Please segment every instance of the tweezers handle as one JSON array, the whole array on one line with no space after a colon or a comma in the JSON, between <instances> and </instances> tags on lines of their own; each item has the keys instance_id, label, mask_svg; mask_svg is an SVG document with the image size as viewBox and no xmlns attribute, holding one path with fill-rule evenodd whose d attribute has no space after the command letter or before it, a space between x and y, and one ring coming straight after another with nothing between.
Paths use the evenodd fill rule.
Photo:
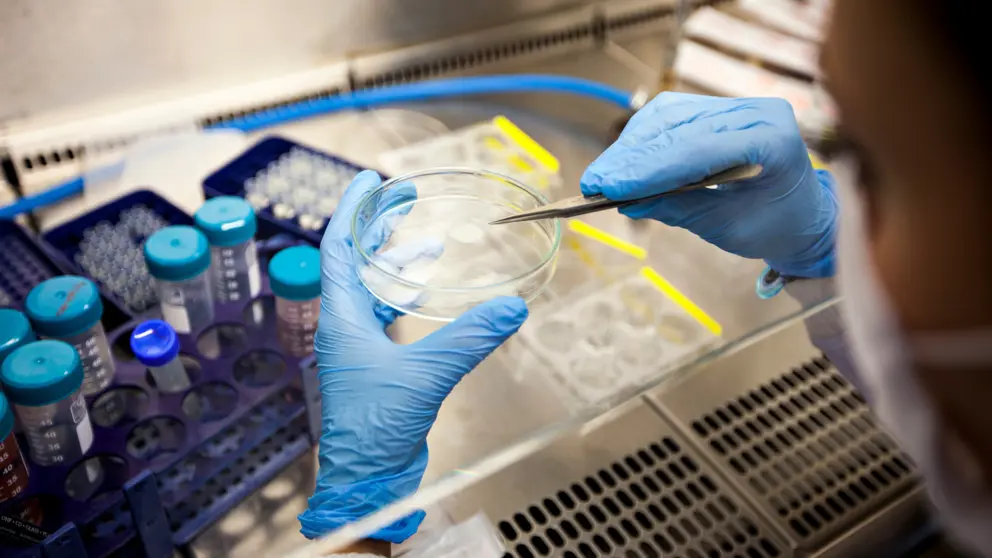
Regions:
<instances>
[{"instance_id":1,"label":"tweezers handle","mask_svg":"<svg viewBox=\"0 0 992 558\"><path fill-rule=\"evenodd\" d=\"M573 207L555 211L554 217L565 218L577 216L609 209L626 207L637 204L652 201L666 197L718 185L756 177L762 172L762 165L740 165L711 175L701 181L689 184L675 189L645 197L631 200L611 200L600 194L589 196L582 196L584 202Z\"/></svg>"}]
</instances>

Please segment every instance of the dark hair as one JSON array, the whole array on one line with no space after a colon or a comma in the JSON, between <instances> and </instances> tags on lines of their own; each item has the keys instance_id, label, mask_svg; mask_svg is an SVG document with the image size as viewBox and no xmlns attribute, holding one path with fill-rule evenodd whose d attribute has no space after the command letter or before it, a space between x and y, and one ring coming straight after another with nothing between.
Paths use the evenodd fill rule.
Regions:
<instances>
[{"instance_id":1,"label":"dark hair","mask_svg":"<svg viewBox=\"0 0 992 558\"><path fill-rule=\"evenodd\" d=\"M957 73L967 82L979 101L992 101L992 77L985 69L989 63L988 30L987 19L983 15L984 10L978 9L985 3L972 0L914 0L906 4L911 5L923 22L933 29L941 46L947 49L948 59L946 63L957 67Z\"/></svg>"}]
</instances>

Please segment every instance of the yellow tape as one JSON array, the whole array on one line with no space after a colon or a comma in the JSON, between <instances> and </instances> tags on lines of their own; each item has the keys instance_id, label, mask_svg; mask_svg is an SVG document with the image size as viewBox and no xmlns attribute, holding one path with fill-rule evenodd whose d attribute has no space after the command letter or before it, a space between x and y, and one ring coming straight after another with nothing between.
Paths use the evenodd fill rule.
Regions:
<instances>
[{"instance_id":1,"label":"yellow tape","mask_svg":"<svg viewBox=\"0 0 992 558\"><path fill-rule=\"evenodd\" d=\"M598 228L576 219L572 219L566 222L569 230L576 233L597 241L640 260L646 260L646 250L636 245L619 238Z\"/></svg>"},{"instance_id":2,"label":"yellow tape","mask_svg":"<svg viewBox=\"0 0 992 558\"><path fill-rule=\"evenodd\" d=\"M553 173L557 173L560 167L559 161L548 151L519 128L507 118L501 115L494 118L492 122L498 129L540 164Z\"/></svg>"},{"instance_id":3,"label":"yellow tape","mask_svg":"<svg viewBox=\"0 0 992 558\"><path fill-rule=\"evenodd\" d=\"M712 332L713 334L718 336L722 335L722 326L659 274L652 267L643 267L640 272L643 277L650 282L660 291L679 306L702 325Z\"/></svg>"},{"instance_id":4,"label":"yellow tape","mask_svg":"<svg viewBox=\"0 0 992 558\"><path fill-rule=\"evenodd\" d=\"M514 154L510 157L509 161L513 166L522 171L526 173L530 173L534 171L534 169L531 164L527 162L524 158L519 155Z\"/></svg>"},{"instance_id":5,"label":"yellow tape","mask_svg":"<svg viewBox=\"0 0 992 558\"><path fill-rule=\"evenodd\" d=\"M491 136L484 137L484 145L488 148L494 151L499 151L504 150L505 146L500 140L495 137Z\"/></svg>"},{"instance_id":6,"label":"yellow tape","mask_svg":"<svg viewBox=\"0 0 992 558\"><path fill-rule=\"evenodd\" d=\"M821 170L830 170L827 164L815 154L812 152L808 152L809 158L814 169Z\"/></svg>"},{"instance_id":7,"label":"yellow tape","mask_svg":"<svg viewBox=\"0 0 992 558\"><path fill-rule=\"evenodd\" d=\"M573 236L568 235L563 238L568 248L575 252L579 259L584 265L592 270L595 275L601 279L606 279L607 276L604 269L599 264L591 253L585 249L581 242Z\"/></svg>"}]
</instances>

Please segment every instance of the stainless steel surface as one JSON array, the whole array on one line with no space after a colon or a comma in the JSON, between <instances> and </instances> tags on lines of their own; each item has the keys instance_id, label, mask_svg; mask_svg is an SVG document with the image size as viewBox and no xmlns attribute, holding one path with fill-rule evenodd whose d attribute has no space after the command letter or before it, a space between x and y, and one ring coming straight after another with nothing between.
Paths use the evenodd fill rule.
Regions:
<instances>
[{"instance_id":1,"label":"stainless steel surface","mask_svg":"<svg viewBox=\"0 0 992 558\"><path fill-rule=\"evenodd\" d=\"M430 0L412 3L393 0L350 0L346 1L296 0L276 3L260 0L232 3L221 0L123 4L110 0L96 0L83 6L51 0L9 0L0 5L0 74L6 76L0 89L0 119L92 105L125 104L137 106L143 102L214 90L260 79L273 78L359 53L378 52L471 32L593 2L589 0L511 0L506 2Z\"/></svg>"},{"instance_id":2,"label":"stainless steel surface","mask_svg":"<svg viewBox=\"0 0 992 558\"><path fill-rule=\"evenodd\" d=\"M624 407L578 435L559 442L458 496L444 508L457 520L480 507L499 527L511 557L526 558L537 556L628 556L633 557L686 556L781 556L787 553L787 543L707 466L698 449L640 400Z\"/></svg>"},{"instance_id":3,"label":"stainless steel surface","mask_svg":"<svg viewBox=\"0 0 992 558\"><path fill-rule=\"evenodd\" d=\"M317 469L315 453L307 453L248 499L244 501L195 539L189 549L191 555L196 558L233 557L257 558L283 556L293 549L305 543L306 539L299 533L299 523L297 517L306 507L307 500L313 493Z\"/></svg>"},{"instance_id":4,"label":"stainless steel surface","mask_svg":"<svg viewBox=\"0 0 992 558\"><path fill-rule=\"evenodd\" d=\"M808 359L799 356L813 352L799 325L731 357L717 361L674 384L660 388L648 398L657 409L692 437L693 443L702 444L722 472L747 499L760 507L762 514L786 534L800 553L828 556L850 556L886 544L918 529L925 519L925 507L915 467L881 428L859 394L826 360L819 356ZM781 359L792 363L785 366L771 364ZM784 355L768 351L772 347L788 352Z\"/></svg>"},{"instance_id":5,"label":"stainless steel surface","mask_svg":"<svg viewBox=\"0 0 992 558\"><path fill-rule=\"evenodd\" d=\"M542 219L575 217L612 209L617 209L640 203L652 201L670 196L723 184L728 184L758 176L762 169L761 165L741 165L712 175L701 181L672 189L663 193L630 200L611 200L602 195L584 196L575 196L556 201L537 208L491 222L492 225L522 222Z\"/></svg>"},{"instance_id":6,"label":"stainless steel surface","mask_svg":"<svg viewBox=\"0 0 992 558\"><path fill-rule=\"evenodd\" d=\"M679 383L663 387L649 397L649 407L636 400L614 411L575 435L567 437L442 503L455 522L481 509L497 524L507 541L508 556L656 557L661 556L876 556L894 552L927 524L926 506L911 464L897 451L850 388L817 355L799 324L731 357L698 371ZM726 429L734 438L737 430L762 432L739 441L733 454L719 452ZM792 420L776 407L792 397L811 400ZM729 459L762 461L753 471L739 472L729 465ZM734 509L737 515L723 523L713 520L715 511ZM790 434L793 427L800 442L767 442ZM847 411L818 414L834 404L850 406ZM782 499L783 514L769 502ZM742 417L739 427L733 420L735 407ZM800 525L809 536L801 536L793 525ZM764 483L760 490L749 481Z\"/></svg>"}]
</instances>

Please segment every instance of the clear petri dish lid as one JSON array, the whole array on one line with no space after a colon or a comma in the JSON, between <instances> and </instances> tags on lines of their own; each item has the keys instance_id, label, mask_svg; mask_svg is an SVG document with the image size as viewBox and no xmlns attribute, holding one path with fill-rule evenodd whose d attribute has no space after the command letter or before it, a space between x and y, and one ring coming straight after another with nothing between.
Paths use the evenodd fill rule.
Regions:
<instances>
[{"instance_id":1,"label":"clear petri dish lid","mask_svg":"<svg viewBox=\"0 0 992 558\"><path fill-rule=\"evenodd\" d=\"M435 168L404 175L384 183L361 201L352 222L353 243L359 276L368 290L382 302L404 313L437 320L451 320L473 306L498 296L517 296L530 300L537 296L552 277L561 236L558 219L490 226L492 221L546 204L546 199L541 194L516 180L493 172L468 168Z\"/></svg>"}]
</instances>

